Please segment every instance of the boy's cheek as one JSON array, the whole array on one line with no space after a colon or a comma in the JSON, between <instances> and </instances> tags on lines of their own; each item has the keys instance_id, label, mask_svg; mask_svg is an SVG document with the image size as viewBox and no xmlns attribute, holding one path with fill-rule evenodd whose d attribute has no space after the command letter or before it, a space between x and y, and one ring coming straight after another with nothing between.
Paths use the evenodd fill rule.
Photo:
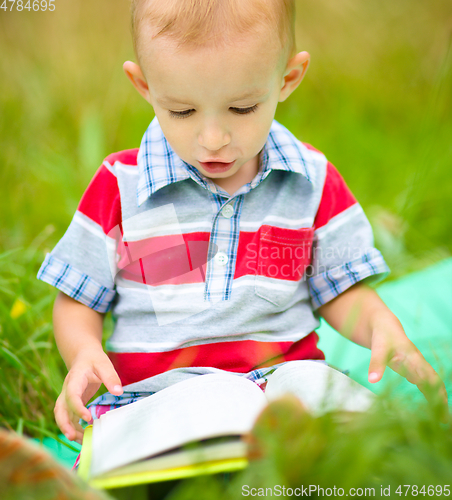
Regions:
<instances>
[{"instance_id":1,"label":"boy's cheek","mask_svg":"<svg viewBox=\"0 0 452 500\"><path fill-rule=\"evenodd\" d=\"M178 156L182 159L188 163L192 163L193 159L191 156L193 154L192 147L190 147L190 140L187 133L184 128L176 125L167 127L167 130L161 125L164 135L171 147Z\"/></svg>"}]
</instances>

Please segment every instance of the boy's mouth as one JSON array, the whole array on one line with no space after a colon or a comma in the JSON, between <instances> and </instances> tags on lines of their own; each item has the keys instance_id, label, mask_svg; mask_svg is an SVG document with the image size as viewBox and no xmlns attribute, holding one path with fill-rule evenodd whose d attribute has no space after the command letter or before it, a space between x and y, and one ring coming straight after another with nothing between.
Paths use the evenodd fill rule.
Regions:
<instances>
[{"instance_id":1,"label":"boy's mouth","mask_svg":"<svg viewBox=\"0 0 452 500\"><path fill-rule=\"evenodd\" d=\"M231 168L234 164L236 160L233 161L228 163L224 162L199 162L202 168L206 171L210 173L218 173L225 172Z\"/></svg>"}]
</instances>

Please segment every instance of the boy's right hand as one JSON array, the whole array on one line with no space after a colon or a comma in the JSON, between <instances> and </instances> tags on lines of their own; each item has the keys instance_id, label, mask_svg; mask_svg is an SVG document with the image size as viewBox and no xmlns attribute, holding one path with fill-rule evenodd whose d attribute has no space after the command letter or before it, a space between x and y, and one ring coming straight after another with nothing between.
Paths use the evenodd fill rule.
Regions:
<instances>
[{"instance_id":1,"label":"boy's right hand","mask_svg":"<svg viewBox=\"0 0 452 500\"><path fill-rule=\"evenodd\" d=\"M54 408L55 420L60 429L69 440L76 441L81 445L84 431L78 422L80 418L90 423L92 419L90 411L85 406L103 383L109 392L118 396L123 393L121 382L110 360L103 350L88 351L83 351L74 361L65 379L62 391L57 400Z\"/></svg>"}]
</instances>

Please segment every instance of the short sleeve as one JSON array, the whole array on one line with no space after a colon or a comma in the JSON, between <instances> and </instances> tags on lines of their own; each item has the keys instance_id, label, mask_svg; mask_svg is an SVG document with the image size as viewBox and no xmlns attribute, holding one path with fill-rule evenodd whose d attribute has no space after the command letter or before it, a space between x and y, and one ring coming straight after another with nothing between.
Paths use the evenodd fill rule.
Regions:
<instances>
[{"instance_id":1,"label":"short sleeve","mask_svg":"<svg viewBox=\"0 0 452 500\"><path fill-rule=\"evenodd\" d=\"M39 279L57 288L71 297L101 313L107 312L110 308L116 294L111 262L115 252L114 240L110 236L120 228L121 220L121 210L120 195L116 177L105 162L98 170L83 195L76 212L66 232L52 251L47 255L37 275Z\"/></svg>"},{"instance_id":2,"label":"short sleeve","mask_svg":"<svg viewBox=\"0 0 452 500\"><path fill-rule=\"evenodd\" d=\"M308 283L314 310L333 299L353 285L361 281L378 281L384 278L389 273L389 269L380 252L375 248L372 230L369 222L362 209L336 168L328 161L322 195L314 223L314 237L311 272L308 277Z\"/></svg>"}]
</instances>

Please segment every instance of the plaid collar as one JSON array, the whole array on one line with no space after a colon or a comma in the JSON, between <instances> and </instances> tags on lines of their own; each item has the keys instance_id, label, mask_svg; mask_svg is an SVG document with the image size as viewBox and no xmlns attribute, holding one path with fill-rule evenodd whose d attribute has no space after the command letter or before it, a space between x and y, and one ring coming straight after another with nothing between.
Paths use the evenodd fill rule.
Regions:
<instances>
[{"instance_id":1,"label":"plaid collar","mask_svg":"<svg viewBox=\"0 0 452 500\"><path fill-rule=\"evenodd\" d=\"M144 134L138 154L138 165L139 177L137 189L137 202L139 206L156 191L170 184L191 178L203 187L208 188L205 176L190 165L177 156L164 136L156 116ZM275 120L273 120L267 140L262 151L262 178L266 177L272 169L298 173L304 176L311 184L315 186L317 154L305 146L283 126Z\"/></svg>"}]
</instances>

